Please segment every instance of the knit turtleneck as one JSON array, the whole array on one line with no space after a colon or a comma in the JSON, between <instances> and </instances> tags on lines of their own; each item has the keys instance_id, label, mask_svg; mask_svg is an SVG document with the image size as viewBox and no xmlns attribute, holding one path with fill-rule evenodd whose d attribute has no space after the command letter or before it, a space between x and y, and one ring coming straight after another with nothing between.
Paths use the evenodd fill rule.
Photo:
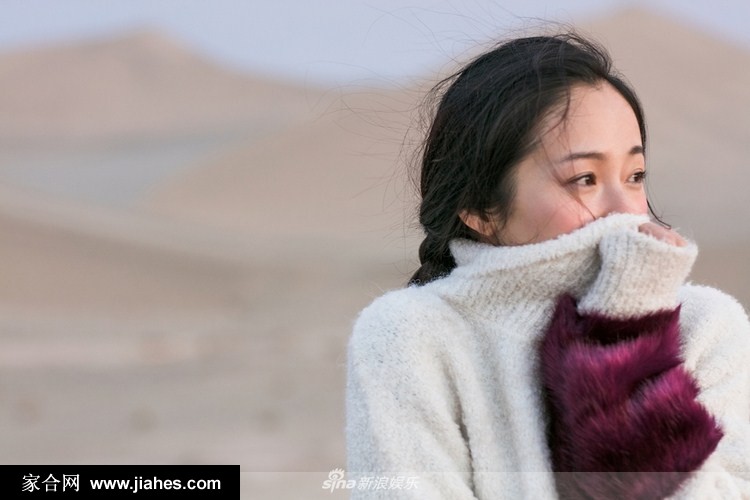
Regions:
<instances>
[{"instance_id":1,"label":"knit turtleneck","mask_svg":"<svg viewBox=\"0 0 750 500\"><path fill-rule=\"evenodd\" d=\"M639 232L638 227L649 220L645 215L614 214L596 220L576 231L539 243L517 246L495 246L467 240L453 240L450 247L458 267L446 278L434 282L435 289L460 309L487 320L508 320L509 307L523 314L538 315L540 304L549 309L553 300L566 293L579 300L581 312L600 312L616 317L626 317L674 307L677 301L676 292L688 273L697 253L695 245L676 247ZM653 275L659 275L661 280L653 281Z\"/></svg>"}]
</instances>

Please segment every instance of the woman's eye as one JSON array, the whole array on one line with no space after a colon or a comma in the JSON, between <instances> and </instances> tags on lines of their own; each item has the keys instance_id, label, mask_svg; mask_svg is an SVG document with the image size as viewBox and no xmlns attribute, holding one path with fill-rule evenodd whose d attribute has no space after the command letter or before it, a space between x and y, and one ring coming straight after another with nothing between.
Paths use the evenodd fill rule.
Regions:
<instances>
[{"instance_id":1,"label":"woman's eye","mask_svg":"<svg viewBox=\"0 0 750 500\"><path fill-rule=\"evenodd\" d=\"M592 174L586 174L575 178L571 180L571 184L578 186L592 186L596 184L596 177Z\"/></svg>"},{"instance_id":2,"label":"woman's eye","mask_svg":"<svg viewBox=\"0 0 750 500\"><path fill-rule=\"evenodd\" d=\"M645 180L646 176L646 172L644 171L638 171L631 176L630 181L636 183L643 183Z\"/></svg>"}]
</instances>

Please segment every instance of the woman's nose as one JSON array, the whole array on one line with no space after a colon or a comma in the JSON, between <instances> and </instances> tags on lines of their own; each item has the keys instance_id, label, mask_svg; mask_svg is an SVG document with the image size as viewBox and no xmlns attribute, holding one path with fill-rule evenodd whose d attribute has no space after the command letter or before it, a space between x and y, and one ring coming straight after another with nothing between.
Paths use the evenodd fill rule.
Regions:
<instances>
[{"instance_id":1,"label":"woman's nose","mask_svg":"<svg viewBox=\"0 0 750 500\"><path fill-rule=\"evenodd\" d=\"M605 198L602 208L602 216L608 215L614 213L624 213L639 214L643 213L646 206L645 194L632 192L622 188L616 188L606 191Z\"/></svg>"}]
</instances>

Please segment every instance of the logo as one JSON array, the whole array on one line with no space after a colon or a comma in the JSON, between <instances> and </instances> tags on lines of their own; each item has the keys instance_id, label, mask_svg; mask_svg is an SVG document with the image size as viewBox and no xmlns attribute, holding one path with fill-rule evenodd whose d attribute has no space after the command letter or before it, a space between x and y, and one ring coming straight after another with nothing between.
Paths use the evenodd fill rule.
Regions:
<instances>
[{"instance_id":1,"label":"logo","mask_svg":"<svg viewBox=\"0 0 750 500\"><path fill-rule=\"evenodd\" d=\"M327 489L332 492L336 489L353 489L356 485L356 480L345 480L345 471L340 468L330 470L327 480L323 481L322 489Z\"/></svg>"}]
</instances>

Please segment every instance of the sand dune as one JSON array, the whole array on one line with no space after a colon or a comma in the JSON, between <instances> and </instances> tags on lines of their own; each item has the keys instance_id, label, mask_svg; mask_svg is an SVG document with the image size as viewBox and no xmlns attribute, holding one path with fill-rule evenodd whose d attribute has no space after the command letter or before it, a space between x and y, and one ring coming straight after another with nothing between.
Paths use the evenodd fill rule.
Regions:
<instances>
[{"instance_id":1,"label":"sand dune","mask_svg":"<svg viewBox=\"0 0 750 500\"><path fill-rule=\"evenodd\" d=\"M0 287L0 307L5 310L32 311L37 315L68 315L118 318L170 316L214 313L226 315L246 305L245 263L230 252L222 253L219 246L207 247L213 241L158 222L100 209L96 212L75 203L41 199L33 193L0 186L0 226L3 236L0 252L0 270L5 286Z\"/></svg>"},{"instance_id":2,"label":"sand dune","mask_svg":"<svg viewBox=\"0 0 750 500\"><path fill-rule=\"evenodd\" d=\"M226 129L274 129L302 117L309 118L326 94L322 89L247 76L224 68L192 52L178 42L157 33L141 31L113 39L78 42L60 46L37 47L0 55L0 110L0 139L5 146L41 140L66 142L192 133L213 133Z\"/></svg>"},{"instance_id":3,"label":"sand dune","mask_svg":"<svg viewBox=\"0 0 750 500\"><path fill-rule=\"evenodd\" d=\"M261 141L237 148L215 161L196 166L184 175L155 187L141 206L160 215L240 234L251 235L259 243L277 238L336 242L381 246L389 241L403 245L403 225L411 223L414 204L412 186L405 186L406 170L401 160L410 153L402 143L407 127L408 112L415 106L406 100L396 100L384 93L362 113L348 107L359 109L356 95L347 101L345 107ZM406 108L393 113L385 103Z\"/></svg>"}]
</instances>

